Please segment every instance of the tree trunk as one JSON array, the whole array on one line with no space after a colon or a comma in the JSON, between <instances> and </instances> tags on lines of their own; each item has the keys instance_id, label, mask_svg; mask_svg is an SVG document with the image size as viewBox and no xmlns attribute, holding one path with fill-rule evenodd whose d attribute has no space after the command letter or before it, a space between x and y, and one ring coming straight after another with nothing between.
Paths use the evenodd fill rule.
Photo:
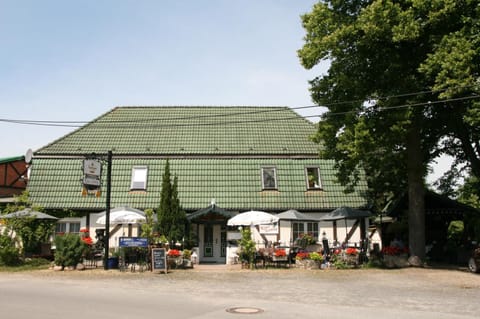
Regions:
<instances>
[{"instance_id":1,"label":"tree trunk","mask_svg":"<svg viewBox=\"0 0 480 319\"><path fill-rule=\"evenodd\" d=\"M478 178L480 178L480 155L478 150L478 141L472 141L468 133L467 128L466 130L464 125L457 128L457 137L460 139L463 151L465 153L465 157L469 163L471 168L472 174ZM475 144L477 147L474 147Z\"/></svg>"},{"instance_id":2,"label":"tree trunk","mask_svg":"<svg viewBox=\"0 0 480 319\"><path fill-rule=\"evenodd\" d=\"M420 263L425 260L425 198L424 177L425 167L423 163L422 148L420 138L420 130L418 124L413 123L409 131L407 138L407 159L408 189L409 207L408 211L409 235L409 245L410 255L414 257L418 257Z\"/></svg>"}]
</instances>

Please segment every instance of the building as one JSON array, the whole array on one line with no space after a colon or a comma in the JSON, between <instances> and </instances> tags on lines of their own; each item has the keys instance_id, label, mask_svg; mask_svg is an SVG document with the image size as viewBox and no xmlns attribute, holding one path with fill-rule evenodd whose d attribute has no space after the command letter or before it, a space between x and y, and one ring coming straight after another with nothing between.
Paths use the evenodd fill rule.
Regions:
<instances>
[{"instance_id":1,"label":"building","mask_svg":"<svg viewBox=\"0 0 480 319\"><path fill-rule=\"evenodd\" d=\"M367 204L363 196L367 184L362 180L353 193L346 194L343 187L336 182L333 160L319 159L319 146L308 138L315 132L316 126L287 107L117 107L84 126L36 151L33 158L29 189L32 201L58 216L70 216L60 221L59 230L78 232L81 227L101 227L95 224L95 214L106 209L105 187L106 169L102 173L102 192L98 195L82 196L83 160L90 156L105 156L108 151L113 151L111 207L126 205L142 210L159 206L163 171L168 158L171 174L178 176L178 196L182 206L189 216L198 241L201 261L224 262L228 245L226 220L237 213L252 210L258 210L275 213L293 209L312 216L318 216L341 206L361 208ZM299 223L295 226L297 232L311 232L319 237L319 224ZM207 209L212 201L222 210ZM327 229L330 225L320 225Z\"/></svg>"},{"instance_id":2,"label":"building","mask_svg":"<svg viewBox=\"0 0 480 319\"><path fill-rule=\"evenodd\" d=\"M0 159L0 204L4 204L13 203L15 195L20 195L26 188L28 177L28 166L26 162L24 156L18 156L16 157L4 158Z\"/></svg>"}]
</instances>

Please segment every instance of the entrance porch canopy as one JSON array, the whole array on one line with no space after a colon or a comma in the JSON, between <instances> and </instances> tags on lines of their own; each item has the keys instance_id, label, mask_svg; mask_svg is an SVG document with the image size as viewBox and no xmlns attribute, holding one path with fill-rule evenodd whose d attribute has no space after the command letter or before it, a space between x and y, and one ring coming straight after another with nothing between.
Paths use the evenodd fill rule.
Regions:
<instances>
[{"instance_id":1,"label":"entrance porch canopy","mask_svg":"<svg viewBox=\"0 0 480 319\"><path fill-rule=\"evenodd\" d=\"M215 204L211 204L211 205L205 208L198 210L187 216L187 219L191 222L203 222L229 219L235 215L236 215L236 212L226 210L220 207Z\"/></svg>"}]
</instances>

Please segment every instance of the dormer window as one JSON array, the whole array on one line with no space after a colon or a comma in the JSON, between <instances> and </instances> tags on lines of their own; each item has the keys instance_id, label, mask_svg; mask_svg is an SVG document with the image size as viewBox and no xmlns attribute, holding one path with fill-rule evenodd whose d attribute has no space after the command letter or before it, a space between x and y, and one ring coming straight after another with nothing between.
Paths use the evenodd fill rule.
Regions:
<instances>
[{"instance_id":1,"label":"dormer window","mask_svg":"<svg viewBox=\"0 0 480 319\"><path fill-rule=\"evenodd\" d=\"M147 176L148 170L147 166L135 166L132 168L131 189L132 190L146 190L147 186Z\"/></svg>"},{"instance_id":2,"label":"dormer window","mask_svg":"<svg viewBox=\"0 0 480 319\"><path fill-rule=\"evenodd\" d=\"M305 169L306 179L307 189L310 190L318 189L322 189L322 188L319 171L319 167L306 167Z\"/></svg>"},{"instance_id":3,"label":"dormer window","mask_svg":"<svg viewBox=\"0 0 480 319\"><path fill-rule=\"evenodd\" d=\"M277 189L276 168L274 167L262 167L262 189L265 190L272 190Z\"/></svg>"}]
</instances>

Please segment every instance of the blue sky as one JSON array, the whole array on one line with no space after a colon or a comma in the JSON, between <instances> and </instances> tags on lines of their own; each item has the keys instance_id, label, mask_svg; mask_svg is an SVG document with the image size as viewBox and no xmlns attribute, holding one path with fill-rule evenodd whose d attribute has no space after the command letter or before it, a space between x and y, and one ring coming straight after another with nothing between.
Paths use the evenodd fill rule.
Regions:
<instances>
[{"instance_id":1,"label":"blue sky","mask_svg":"<svg viewBox=\"0 0 480 319\"><path fill-rule=\"evenodd\" d=\"M312 105L308 89L308 81L328 70L325 63L307 71L301 66L296 52L303 44L304 31L299 16L310 11L316 0L117 0L0 0L0 119L64 121L90 121L117 106L134 105L162 106L175 105L210 105L289 106L293 108ZM30 148L35 150L71 132L73 128L37 126L0 122L0 158L22 155ZM323 108L297 110L303 116L319 115ZM436 172L444 171L448 162L441 159Z\"/></svg>"},{"instance_id":2,"label":"blue sky","mask_svg":"<svg viewBox=\"0 0 480 319\"><path fill-rule=\"evenodd\" d=\"M303 44L304 31L301 26L300 15L311 10L314 0L246 0L242 1L216 0L164 0L86 0L78 1L30 0L0 0L0 118L69 121L89 121L117 106L128 105L275 105L295 107L312 105L308 90L308 81L326 70L323 66L307 71L301 66L296 52ZM23 155L28 148L35 150L61 137L74 129L13 124L0 122L1 141L0 157ZM302 115L320 114L321 108L298 112Z\"/></svg>"}]
</instances>

